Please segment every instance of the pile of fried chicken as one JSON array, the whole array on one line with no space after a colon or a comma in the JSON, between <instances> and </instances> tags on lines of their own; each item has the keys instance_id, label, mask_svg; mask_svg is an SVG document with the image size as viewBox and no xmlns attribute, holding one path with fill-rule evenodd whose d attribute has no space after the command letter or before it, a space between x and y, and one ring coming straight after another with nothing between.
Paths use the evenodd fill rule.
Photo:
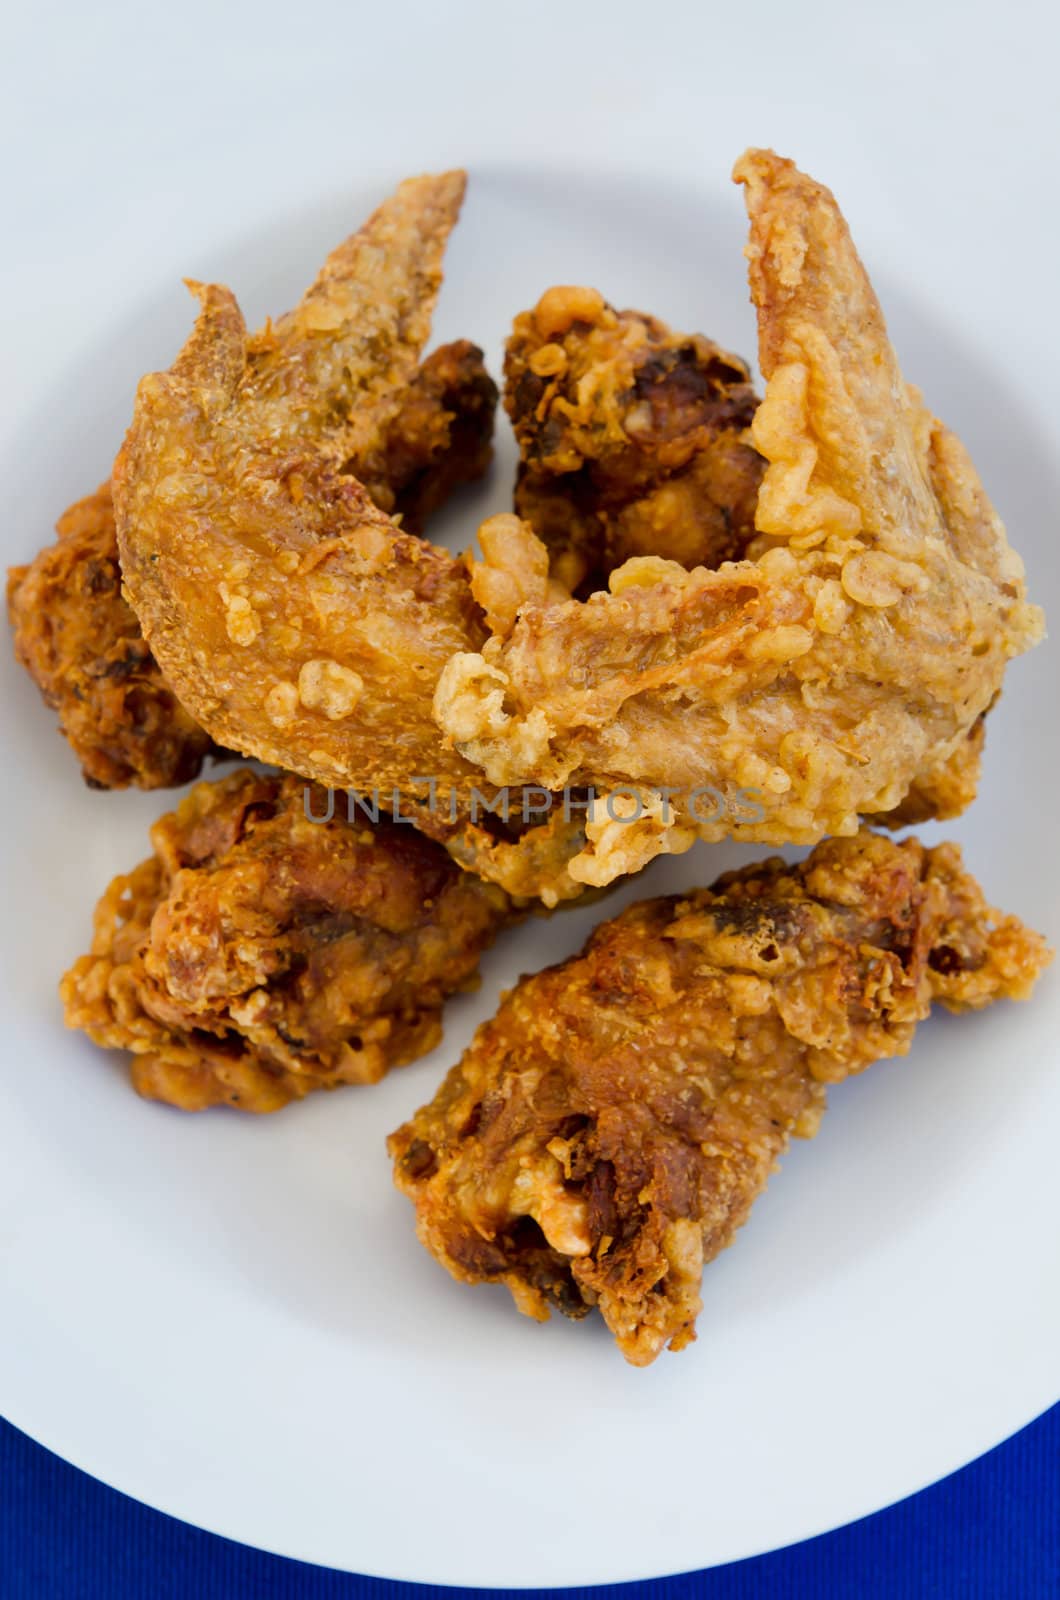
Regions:
<instances>
[{"instance_id":1,"label":"pile of fried chicken","mask_svg":"<svg viewBox=\"0 0 1060 1600\"><path fill-rule=\"evenodd\" d=\"M639 1366L694 1339L703 1266L732 1240L790 1138L814 1134L831 1084L906 1050L934 1001L960 1012L1027 995L1052 954L1042 937L989 906L952 843L930 848L874 830L959 815L975 797L986 724L1008 662L1042 637L1042 614L1026 601L1022 566L963 446L903 379L877 301L832 194L771 151L741 157L763 394L743 359L643 312L617 310L593 287L554 286L515 320L506 351L503 401L521 452L512 513L491 518L463 557L426 541L430 514L488 469L498 392L475 345L460 340L424 357L445 247L465 193L462 172L409 180L329 257L297 308L250 335L230 289L194 283L200 314L172 368L143 378L110 479L60 517L57 540L8 576L14 644L94 788L183 786L212 758L261 762L196 786L151 831L152 854L102 894L90 949L61 980L66 1023L130 1057L139 1093L191 1111L218 1104L270 1112L315 1089L370 1083L437 1046L447 996L476 984L479 956L502 931L706 838L814 847L797 866L778 857L601 921L579 956L517 983L427 1104L389 1140L397 1185L413 1201L421 1242L459 1280L502 1282L529 1316L601 1314L626 1359ZM392 794L400 822L362 799Z\"/></svg>"}]
</instances>

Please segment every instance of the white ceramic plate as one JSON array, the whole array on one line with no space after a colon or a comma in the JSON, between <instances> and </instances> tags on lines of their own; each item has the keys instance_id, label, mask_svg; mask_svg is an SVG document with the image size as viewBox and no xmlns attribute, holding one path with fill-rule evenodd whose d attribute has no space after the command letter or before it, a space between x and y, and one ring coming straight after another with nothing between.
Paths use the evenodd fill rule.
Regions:
<instances>
[{"instance_id":1,"label":"white ceramic plate","mask_svg":"<svg viewBox=\"0 0 1060 1600\"><path fill-rule=\"evenodd\" d=\"M376 1088L318 1097L264 1121L223 1113L189 1118L135 1099L119 1062L62 1031L55 980L88 939L91 905L111 875L145 853L147 825L170 797L87 793L33 688L5 657L4 954L0 969L0 1407L17 1425L80 1466L140 1499L227 1536L320 1563L407 1579L519 1586L617 1580L701 1567L793 1542L873 1510L962 1465L1057 1399L1060 1299L1057 1245L1060 985L1047 977L1033 1004L924 1026L912 1056L838 1090L818 1140L793 1149L735 1248L709 1269L698 1344L644 1372L625 1367L600 1326L521 1320L503 1291L460 1289L416 1245L410 1208L391 1187L383 1137L423 1100L516 975L576 949L599 912L576 910L505 937L485 962L482 992L451 1004L443 1049ZM292 301L323 255L405 171L462 160L473 170L467 210L452 244L435 338L475 337L497 369L509 319L552 281L584 281L746 352L754 347L742 267L743 211L727 169L746 140L773 141L835 187L874 270L905 369L968 442L1029 564L1035 596L1060 613L1055 545L1057 385L1039 330L1033 277L1010 288L1028 261L1051 259L1043 157L1031 137L1044 44L987 36L972 6L958 72L948 31L925 14L882 39L848 7L756 12L754 63L735 20L674 7L649 35L634 7L609 7L606 28L546 5L537 12L393 6L368 29L345 9L313 13L313 39L256 6L252 31L185 7L172 34L113 4L15 39L3 107L23 157L13 182L4 432L4 556L28 559L66 503L105 476L141 370L167 364L191 321L182 272L231 282L252 322ZM1060 932L1055 868L1055 661L1046 646L1014 667L990 727L985 781L976 808L953 829L993 898L1049 932ZM703 881L752 852L706 848L654 867L618 901ZM435 530L454 543L508 500L515 452L503 425L494 477Z\"/></svg>"}]
</instances>

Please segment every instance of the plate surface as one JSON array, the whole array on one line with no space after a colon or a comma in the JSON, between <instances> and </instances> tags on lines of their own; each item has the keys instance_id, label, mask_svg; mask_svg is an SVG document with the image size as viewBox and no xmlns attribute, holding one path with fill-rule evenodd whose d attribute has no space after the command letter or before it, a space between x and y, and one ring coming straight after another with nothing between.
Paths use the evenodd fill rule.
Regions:
<instances>
[{"instance_id":1,"label":"plate surface","mask_svg":"<svg viewBox=\"0 0 1060 1600\"><path fill-rule=\"evenodd\" d=\"M701 1567L799 1540L875 1509L958 1467L1045 1409L1060 1393L1058 977L1047 975L1033 1004L926 1024L911 1054L835 1091L819 1138L791 1151L734 1249L708 1269L698 1344L642 1373L624 1366L601 1326L520 1319L505 1292L458 1288L417 1246L409 1206L391 1187L383 1138L424 1099L514 978L578 948L601 910L572 910L504 937L485 962L482 991L450 1005L443 1048L375 1088L316 1097L273 1118L186 1117L135 1099L118 1060L63 1032L55 981L88 941L92 903L111 875L145 854L147 825L173 797L88 793L33 688L2 652L8 755L3 798L4 959L0 966L0 1408L21 1428L98 1477L162 1509L230 1537L324 1564L406 1579L519 1586L611 1581ZM28 559L66 503L105 476L140 372L168 363L191 321L180 273L230 282L252 323L290 303L326 253L406 171L462 157L473 173L466 213L452 242L434 338L474 337L497 372L509 319L552 282L582 282L750 354L754 335L742 264L743 205L724 177L745 138L771 139L836 188L876 278L904 369L968 443L1030 569L1033 595L1060 615L1054 374L1036 392L1006 352L1037 333L1033 308L999 287L1017 254L1003 236L1012 198L998 191L998 230L982 247L953 292L933 212L910 138L886 142L866 89L864 160L852 156L844 128L769 96L769 64L739 103L726 88L709 131L695 115L698 61L677 62L653 103L675 145L646 126L620 72L570 124L585 134L573 172L557 175L574 134L481 129L465 105L442 137L430 115L431 58L447 40L420 37L393 145L355 142L381 103L371 84L358 112L323 107L297 45L262 45L251 63L254 92L290 71L303 94L292 127L254 125L269 184L238 112L251 96L241 83L225 113L217 60L205 61L195 131L178 152L159 131L193 53L177 39L170 71L154 84L160 118L142 121L150 90L133 73L113 99L79 90L84 66L121 35L118 7L56 46L59 96L90 130L44 219L29 194L59 172L56 136L45 133L17 182L20 245L6 268L14 381L5 401L5 559ZM1055 936L1060 928L1052 833L1056 800L1055 661L1048 646L1013 667L989 732L985 780L976 807L950 830L993 899ZM756 851L705 847L653 867L609 905L707 880ZM492 480L447 512L434 535L462 547L481 516L508 506L515 452L505 423ZM507 97L495 80L478 105L498 114L545 64L523 54ZM471 63L499 75L519 54L503 31L473 49ZM128 203L91 228L108 186L97 173L121 152L112 183ZM329 114L347 145L311 162ZM993 272L997 296L973 319L970 296ZM378 22L377 51L396 49L401 17ZM991 214L990 166L981 165L979 204Z\"/></svg>"}]
</instances>

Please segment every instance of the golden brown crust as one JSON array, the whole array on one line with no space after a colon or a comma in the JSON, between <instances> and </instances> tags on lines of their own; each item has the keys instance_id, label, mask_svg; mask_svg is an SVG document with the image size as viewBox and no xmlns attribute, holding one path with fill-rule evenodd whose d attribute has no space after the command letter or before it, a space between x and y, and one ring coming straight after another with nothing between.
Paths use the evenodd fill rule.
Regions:
<instances>
[{"instance_id":1,"label":"golden brown crust","mask_svg":"<svg viewBox=\"0 0 1060 1600\"><path fill-rule=\"evenodd\" d=\"M484 630L466 566L453 554L412 537L381 512L345 466L381 454L396 404L427 336L446 240L463 196L463 173L408 180L331 259L294 312L249 337L232 292L220 286L194 286L201 305L196 327L170 372L144 378L114 476L119 542L127 592L167 678L202 725L233 748L328 784L397 793L420 807L419 826L444 841L461 864L501 882L512 893L554 899L580 891L566 873L566 859L577 850L581 826L556 818L511 837L481 823L474 812L482 774L442 741L432 715L432 690L451 655L484 642ZM423 781L436 782L438 805L424 808Z\"/></svg>"},{"instance_id":2,"label":"golden brown crust","mask_svg":"<svg viewBox=\"0 0 1060 1600\"><path fill-rule=\"evenodd\" d=\"M480 479L490 466L498 391L485 366L482 350L468 340L460 340L439 347L423 361L411 382L394 421L387 429L379 482L374 484L356 457L347 464L349 471L364 482L378 505L400 518L403 529L421 535L430 519L460 486Z\"/></svg>"},{"instance_id":3,"label":"golden brown crust","mask_svg":"<svg viewBox=\"0 0 1060 1600\"><path fill-rule=\"evenodd\" d=\"M506 349L504 401L521 450L515 508L546 547L551 571L581 597L606 581L611 572L631 557L655 556L690 569L743 558L755 537L755 512L766 460L752 446L751 426L758 404L746 364L701 335L675 333L656 317L633 311L616 312L594 289L557 287L546 291L534 309L517 316ZM956 817L976 798L985 729L985 712L955 750L915 778L901 804L878 819L891 828ZM500 620L476 590L492 633L506 637L514 626L515 612ZM519 558L510 544L511 556L488 576L494 587L501 587ZM523 584L517 590L520 605L542 598Z\"/></svg>"},{"instance_id":4,"label":"golden brown crust","mask_svg":"<svg viewBox=\"0 0 1060 1600\"><path fill-rule=\"evenodd\" d=\"M988 717L985 711L973 725L970 731L949 757L917 775L898 807L872 820L893 829L920 825L931 820L944 821L960 816L975 799L978 790Z\"/></svg>"},{"instance_id":5,"label":"golden brown crust","mask_svg":"<svg viewBox=\"0 0 1060 1600\"><path fill-rule=\"evenodd\" d=\"M750 442L749 428L757 403L746 364L701 335L675 334L658 319L635 311L616 311L595 290L556 287L545 292L535 308L516 317L505 354L505 403L521 452L514 506L548 548L554 572L572 592L584 593L605 583L609 572L632 556L658 555L688 568L741 558L753 536L758 487L765 464Z\"/></svg>"},{"instance_id":6,"label":"golden brown crust","mask_svg":"<svg viewBox=\"0 0 1060 1600\"><path fill-rule=\"evenodd\" d=\"M435 715L458 749L496 784L592 785L604 794L631 785L645 801L642 819L616 830L601 813L587 825L587 845L569 868L577 880L600 885L698 837L805 843L855 830L859 815L891 812L924 774L942 771L997 695L1007 662L1042 637L1042 613L1026 603L1022 566L963 449L903 382L876 299L830 192L769 152L751 151L737 165L751 220L749 254L766 390L750 430L766 467L747 559L688 572L655 556L633 558L611 573L609 591L578 601L530 600L512 625L447 663L435 696ZM721 815L703 824L683 796L706 780L729 798ZM760 791L761 820L742 819L732 803L741 787Z\"/></svg>"},{"instance_id":7,"label":"golden brown crust","mask_svg":"<svg viewBox=\"0 0 1060 1600\"><path fill-rule=\"evenodd\" d=\"M47 704L58 711L61 729L79 759L87 782L101 788L177 786L197 776L207 755L216 752L212 741L181 707L165 681L145 641L135 612L123 597L110 483L68 509L57 525L58 542L43 549L31 564L9 569L8 606L17 657L37 683ZM417 369L374 460L349 462L349 470L362 479L376 503L400 516L405 529L416 533L459 485L483 475L490 461L497 390L485 369L481 350L466 340L440 347Z\"/></svg>"},{"instance_id":8,"label":"golden brown crust","mask_svg":"<svg viewBox=\"0 0 1060 1600\"><path fill-rule=\"evenodd\" d=\"M190 718L163 679L133 611L123 597L110 483L70 507L57 523L57 541L40 552L31 564L9 570L7 596L16 656L36 682L46 703L59 713L60 727L80 761L86 781L95 788L120 788L132 785L147 789L179 785L193 779L215 747L207 733Z\"/></svg>"},{"instance_id":9,"label":"golden brown crust","mask_svg":"<svg viewBox=\"0 0 1060 1600\"><path fill-rule=\"evenodd\" d=\"M791 1135L811 1136L825 1107L826 1088L885 1056L904 1054L933 1000L958 1011L1026 995L1051 954L1040 937L987 905L952 843L930 850L863 831L857 838L825 841L798 867L775 859L722 877L711 889L636 904L597 928L581 955L516 985L429 1103L390 1139L397 1185L414 1201L422 1243L461 1281L504 1281L522 1311L543 1319L552 1305L575 1317L598 1307L628 1360L645 1365L667 1344L679 1350L694 1337L701 1268L732 1240Z\"/></svg>"},{"instance_id":10,"label":"golden brown crust","mask_svg":"<svg viewBox=\"0 0 1060 1600\"><path fill-rule=\"evenodd\" d=\"M318 1088L377 1081L389 1069L431 1050L441 1038L440 1014L448 995L474 985L479 956L513 913L503 892L459 871L441 848L406 826L346 819L345 796L332 796L333 814L328 818L328 796L293 777L263 776L244 769L216 783L203 783L152 827L153 856L113 882L98 905L92 949L65 976L60 987L68 1026L84 1030L101 1046L133 1051L132 1076L139 1093L191 1110L223 1102L251 1111L271 1111Z\"/></svg>"}]
</instances>

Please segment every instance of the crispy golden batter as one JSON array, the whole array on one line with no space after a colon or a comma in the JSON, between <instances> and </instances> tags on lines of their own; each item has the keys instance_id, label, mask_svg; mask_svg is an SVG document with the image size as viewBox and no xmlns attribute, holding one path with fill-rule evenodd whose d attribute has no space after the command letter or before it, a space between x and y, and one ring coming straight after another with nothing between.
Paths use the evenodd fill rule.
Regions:
<instances>
[{"instance_id":1,"label":"crispy golden batter","mask_svg":"<svg viewBox=\"0 0 1060 1600\"><path fill-rule=\"evenodd\" d=\"M461 340L438 347L420 366L402 399L398 413L386 431L383 458L376 476L355 455L346 469L363 482L380 508L393 513L405 530L422 535L429 520L461 485L481 479L490 465L498 391L485 366L482 350L468 340Z\"/></svg>"},{"instance_id":2,"label":"crispy golden batter","mask_svg":"<svg viewBox=\"0 0 1060 1600\"><path fill-rule=\"evenodd\" d=\"M978 789L985 738L987 713L983 712L949 758L917 775L899 806L875 820L893 829L911 825L916 826L932 820L948 820L961 815L974 800Z\"/></svg>"},{"instance_id":3,"label":"crispy golden batter","mask_svg":"<svg viewBox=\"0 0 1060 1600\"><path fill-rule=\"evenodd\" d=\"M57 522L57 541L41 551L30 565L9 569L7 596L16 656L35 681L47 705L58 712L61 730L79 759L85 780L93 787L108 789L134 785L147 789L185 784L198 774L206 757L216 751L208 734L187 714L163 679L132 609L123 598L110 483L70 507Z\"/></svg>"},{"instance_id":4,"label":"crispy golden batter","mask_svg":"<svg viewBox=\"0 0 1060 1600\"><path fill-rule=\"evenodd\" d=\"M580 956L519 983L449 1075L435 1099L390 1139L397 1184L415 1202L420 1240L458 1280L505 1282L521 1311L544 1320L553 1305L575 1318L597 1306L627 1359L641 1365L694 1339L702 1267L732 1240L791 1135L812 1136L825 1106L826 1088L883 1057L904 1054L933 1000L958 1011L1026 995L1051 954L1040 937L987 905L952 843L932 850L865 832L853 839L827 840L796 868L776 859L720 878L712 889L639 903L597 929Z\"/></svg>"},{"instance_id":5,"label":"crispy golden batter","mask_svg":"<svg viewBox=\"0 0 1060 1600\"><path fill-rule=\"evenodd\" d=\"M45 548L30 565L9 569L8 604L17 656L39 686L93 786L113 789L131 784L147 789L183 784L196 776L214 747L208 735L186 714L165 682L146 643L134 612L123 597L111 491L108 483L66 512L57 525L58 542ZM373 460L349 463L378 504L400 516L406 529L416 533L459 484L481 476L489 464L497 392L476 345L461 341L438 348L416 372Z\"/></svg>"},{"instance_id":6,"label":"crispy golden batter","mask_svg":"<svg viewBox=\"0 0 1060 1600\"><path fill-rule=\"evenodd\" d=\"M754 515L764 462L750 442L749 427L758 403L746 364L702 336L674 333L656 318L634 311L616 311L592 289L556 287L546 291L534 309L517 316L505 356L505 402L521 451L514 507L548 547L554 574L574 593L599 587L614 568L633 556L658 555L690 568L741 558L755 533Z\"/></svg>"},{"instance_id":7,"label":"crispy golden batter","mask_svg":"<svg viewBox=\"0 0 1060 1600\"><path fill-rule=\"evenodd\" d=\"M964 449L903 381L874 295L831 193L770 152L751 151L736 165L751 219L750 266L766 391L750 431L766 463L747 560L690 571L654 556L631 559L610 574L610 592L566 603L532 588L518 611L495 618L489 642L446 663L434 701L439 725L494 784L572 784L607 793L632 785L642 799L641 818L618 825L599 806L571 875L598 885L699 837L813 843L826 833L851 834L861 814L886 813L901 805L912 785L945 771L952 758L968 773L965 740L1000 688L1006 663L1041 637L1042 614L1024 600L1023 569ZM720 817L696 815L688 795L706 781L730 798ZM732 801L748 786L760 791L763 818L750 822ZM516 553L520 572L536 570L524 536Z\"/></svg>"},{"instance_id":8,"label":"crispy golden batter","mask_svg":"<svg viewBox=\"0 0 1060 1600\"><path fill-rule=\"evenodd\" d=\"M512 913L504 892L460 871L441 848L408 826L347 820L341 795L329 821L326 795L293 777L263 776L244 769L218 782L200 784L152 829L153 856L113 882L97 906L92 953L79 959L60 985L67 1023L103 1046L132 1051L132 1080L139 1093L193 1111L221 1102L258 1112L272 1111L314 1089L369 1082L433 1048L441 1038L440 1014L448 995L474 986L479 956Z\"/></svg>"},{"instance_id":9,"label":"crispy golden batter","mask_svg":"<svg viewBox=\"0 0 1060 1600\"><path fill-rule=\"evenodd\" d=\"M616 312L595 289L558 286L545 292L535 309L517 316L505 356L505 403L521 450L515 508L547 548L550 573L583 598L630 557L656 555L689 569L743 558L755 536L754 516L766 462L751 443L750 425L758 405L746 364L701 335L674 333L653 316L632 311ZM880 819L894 828L958 816L976 796L985 731L984 713L952 754L916 777L901 804ZM476 587L492 632L510 633L518 606L502 622ZM511 542L500 547L502 571L510 570L513 559ZM525 580L515 590L520 604L529 596Z\"/></svg>"},{"instance_id":10,"label":"crispy golden batter","mask_svg":"<svg viewBox=\"0 0 1060 1600\"><path fill-rule=\"evenodd\" d=\"M191 337L170 372L144 378L114 477L119 542L127 592L168 681L197 720L224 744L325 783L393 791L421 806L419 826L443 840L463 865L503 883L512 893L556 899L581 889L566 875L566 858L577 851L581 825L558 814L535 828L488 824L474 815L481 772L444 744L432 716L432 696L442 667L457 651L476 649L486 636L465 563L397 528L344 469L351 459L372 460L382 451L387 425L429 330L444 246L463 197L463 173L409 180L331 257L296 309L249 339L233 294L222 286L196 287L202 309ZM427 805L426 778L436 782L436 803Z\"/></svg>"}]
</instances>

